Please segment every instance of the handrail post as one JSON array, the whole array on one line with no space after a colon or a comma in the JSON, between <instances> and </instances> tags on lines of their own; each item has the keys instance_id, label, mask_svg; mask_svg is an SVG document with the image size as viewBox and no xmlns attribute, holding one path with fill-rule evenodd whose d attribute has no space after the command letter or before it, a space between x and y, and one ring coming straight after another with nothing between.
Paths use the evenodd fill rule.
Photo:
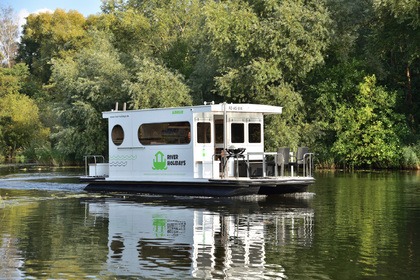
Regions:
<instances>
[{"instance_id":1,"label":"handrail post","mask_svg":"<svg viewBox=\"0 0 420 280\"><path fill-rule=\"evenodd\" d=\"M263 151L263 175L262 173L263 177L266 177L266 163L265 154Z\"/></svg>"},{"instance_id":2,"label":"handrail post","mask_svg":"<svg viewBox=\"0 0 420 280\"><path fill-rule=\"evenodd\" d=\"M247 178L250 178L250 172L249 157L249 153L247 153Z\"/></svg>"},{"instance_id":3,"label":"handrail post","mask_svg":"<svg viewBox=\"0 0 420 280\"><path fill-rule=\"evenodd\" d=\"M313 168L312 157L313 153L305 153L303 156L303 176L306 177L311 177L312 175L312 166Z\"/></svg>"}]
</instances>

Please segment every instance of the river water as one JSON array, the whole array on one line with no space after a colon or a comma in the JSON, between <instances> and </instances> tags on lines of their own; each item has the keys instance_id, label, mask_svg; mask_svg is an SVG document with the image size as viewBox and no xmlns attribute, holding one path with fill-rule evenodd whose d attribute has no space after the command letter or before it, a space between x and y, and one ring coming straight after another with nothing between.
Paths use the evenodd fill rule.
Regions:
<instances>
[{"instance_id":1,"label":"river water","mask_svg":"<svg viewBox=\"0 0 420 280\"><path fill-rule=\"evenodd\" d=\"M0 169L0 279L417 279L420 274L420 173L411 172L397 173L316 173L316 182L306 194L270 197L210 198L114 194L110 195L86 193L76 177L84 171L64 169L29 169Z\"/></svg>"}]
</instances>

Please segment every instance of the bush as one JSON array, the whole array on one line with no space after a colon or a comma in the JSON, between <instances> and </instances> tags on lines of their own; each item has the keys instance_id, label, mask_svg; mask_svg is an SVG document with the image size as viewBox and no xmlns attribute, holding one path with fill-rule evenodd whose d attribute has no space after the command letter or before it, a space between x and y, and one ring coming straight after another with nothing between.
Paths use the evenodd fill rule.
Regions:
<instances>
[{"instance_id":1,"label":"bush","mask_svg":"<svg viewBox=\"0 0 420 280\"><path fill-rule=\"evenodd\" d=\"M402 152L401 167L404 169L420 169L420 142L418 142L417 145L407 146L402 148Z\"/></svg>"}]
</instances>

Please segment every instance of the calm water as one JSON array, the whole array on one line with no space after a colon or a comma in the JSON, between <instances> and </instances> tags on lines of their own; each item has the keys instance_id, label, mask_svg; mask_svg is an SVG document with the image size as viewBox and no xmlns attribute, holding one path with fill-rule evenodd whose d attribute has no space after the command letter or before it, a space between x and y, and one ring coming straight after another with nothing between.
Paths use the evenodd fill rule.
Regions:
<instances>
[{"instance_id":1,"label":"calm water","mask_svg":"<svg viewBox=\"0 0 420 280\"><path fill-rule=\"evenodd\" d=\"M76 176L84 171L77 170L0 170L0 279L255 279L417 279L420 274L420 173L363 173L351 174L317 173L317 183L307 193L293 196L221 199L140 195L134 196L87 194L83 190L84 185L78 183Z\"/></svg>"}]
</instances>

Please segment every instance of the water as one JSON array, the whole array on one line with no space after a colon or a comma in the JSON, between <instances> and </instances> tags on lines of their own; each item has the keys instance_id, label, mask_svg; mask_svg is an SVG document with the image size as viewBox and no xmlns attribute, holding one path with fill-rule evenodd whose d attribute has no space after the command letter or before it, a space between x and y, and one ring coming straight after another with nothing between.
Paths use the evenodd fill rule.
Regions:
<instances>
[{"instance_id":1,"label":"water","mask_svg":"<svg viewBox=\"0 0 420 280\"><path fill-rule=\"evenodd\" d=\"M317 173L317 182L305 194L270 197L245 197L224 199L210 198L115 194L111 195L91 194L82 191L85 185L78 183L77 177L84 170L0 170L0 279L417 279L420 272L420 173Z\"/></svg>"}]
</instances>

